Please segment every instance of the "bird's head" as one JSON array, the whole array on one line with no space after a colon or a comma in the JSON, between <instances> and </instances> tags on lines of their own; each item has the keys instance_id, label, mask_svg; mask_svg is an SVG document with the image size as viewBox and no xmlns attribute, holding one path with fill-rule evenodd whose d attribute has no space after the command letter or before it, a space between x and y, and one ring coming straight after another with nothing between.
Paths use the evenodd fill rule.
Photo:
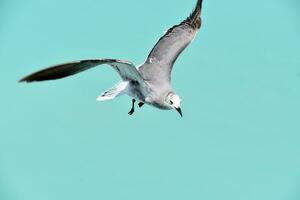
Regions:
<instances>
[{"instance_id":1,"label":"bird's head","mask_svg":"<svg viewBox=\"0 0 300 200\"><path fill-rule=\"evenodd\" d=\"M182 111L180 106L181 100L179 96L175 93L173 92L171 92L167 94L165 100L165 102L169 107L174 109L178 111L177 112L181 115L182 118L183 114L182 116Z\"/></svg>"}]
</instances>

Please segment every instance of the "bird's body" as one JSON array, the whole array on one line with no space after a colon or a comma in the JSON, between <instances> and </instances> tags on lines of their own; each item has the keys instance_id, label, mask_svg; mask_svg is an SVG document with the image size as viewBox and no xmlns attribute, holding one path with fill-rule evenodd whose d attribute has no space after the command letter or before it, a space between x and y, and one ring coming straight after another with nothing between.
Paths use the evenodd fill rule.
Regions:
<instances>
[{"instance_id":1,"label":"bird's body","mask_svg":"<svg viewBox=\"0 0 300 200\"><path fill-rule=\"evenodd\" d=\"M171 85L171 71L176 60L182 51L189 45L196 35L201 25L201 18L202 0L198 0L195 9L189 17L178 25L176 25L169 29L159 40L149 54L144 64L143 64L137 68L130 62L125 60L111 59L93 59L77 61L58 65L34 73L20 80L27 82L50 80L58 79L79 73L102 64L106 64L112 67L118 72L122 79L117 85L103 93L96 99L100 101L109 100L121 95L126 94L133 98L132 103L132 108L128 114L132 114L134 111L134 104L137 99L140 102L139 107L143 106L145 103L164 110L175 109L182 115L180 104L181 100Z\"/></svg>"}]
</instances>

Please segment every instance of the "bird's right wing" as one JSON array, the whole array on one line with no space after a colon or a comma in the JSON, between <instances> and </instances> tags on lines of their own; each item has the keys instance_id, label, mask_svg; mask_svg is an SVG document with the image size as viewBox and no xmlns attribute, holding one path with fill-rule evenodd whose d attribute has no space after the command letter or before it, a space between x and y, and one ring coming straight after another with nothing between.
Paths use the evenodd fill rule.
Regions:
<instances>
[{"instance_id":1,"label":"bird's right wing","mask_svg":"<svg viewBox=\"0 0 300 200\"><path fill-rule=\"evenodd\" d=\"M89 69L95 67L99 65L106 64L110 66L115 69L124 81L129 81L133 80L139 83L143 86L145 86L145 82L136 68L131 62L123 60L111 59L92 59L88 60L84 60L71 62L50 67L37 72L27 76L20 80L20 82L29 82L40 81L53 80L62 78L76 74Z\"/></svg>"},{"instance_id":2,"label":"bird's right wing","mask_svg":"<svg viewBox=\"0 0 300 200\"><path fill-rule=\"evenodd\" d=\"M200 18L202 7L202 0L198 0L195 8L191 15L185 20L179 24L174 26L167 31L159 40L153 48L150 53L144 65L142 65L139 69L142 75L146 80L153 81L170 81L171 77L171 73L173 66L175 62L178 57L188 45L189 45L196 35L201 25L201 18Z\"/></svg>"}]
</instances>

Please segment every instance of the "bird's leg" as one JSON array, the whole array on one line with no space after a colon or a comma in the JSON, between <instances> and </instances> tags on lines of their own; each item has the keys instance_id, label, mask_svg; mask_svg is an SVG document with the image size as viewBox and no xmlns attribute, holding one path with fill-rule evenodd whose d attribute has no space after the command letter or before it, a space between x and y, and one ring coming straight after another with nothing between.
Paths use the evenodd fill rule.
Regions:
<instances>
[{"instance_id":1,"label":"bird's leg","mask_svg":"<svg viewBox=\"0 0 300 200\"><path fill-rule=\"evenodd\" d=\"M134 113L134 109L135 101L137 100L133 99L132 100L132 106L131 110L127 113L130 115L132 115Z\"/></svg>"},{"instance_id":2,"label":"bird's leg","mask_svg":"<svg viewBox=\"0 0 300 200\"><path fill-rule=\"evenodd\" d=\"M138 105L140 109L144 104L143 102L139 102Z\"/></svg>"}]
</instances>

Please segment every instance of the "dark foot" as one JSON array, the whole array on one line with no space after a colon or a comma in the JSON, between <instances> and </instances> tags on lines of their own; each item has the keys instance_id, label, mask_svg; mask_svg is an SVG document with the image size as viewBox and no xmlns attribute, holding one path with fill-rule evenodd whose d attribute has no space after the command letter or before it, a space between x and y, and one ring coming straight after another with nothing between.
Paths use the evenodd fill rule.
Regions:
<instances>
[{"instance_id":1,"label":"dark foot","mask_svg":"<svg viewBox=\"0 0 300 200\"><path fill-rule=\"evenodd\" d=\"M134 109L132 109L127 113L130 115L132 115L134 113Z\"/></svg>"},{"instance_id":2,"label":"dark foot","mask_svg":"<svg viewBox=\"0 0 300 200\"><path fill-rule=\"evenodd\" d=\"M138 104L139 108L141 108L144 104L145 103L141 102Z\"/></svg>"},{"instance_id":3,"label":"dark foot","mask_svg":"<svg viewBox=\"0 0 300 200\"><path fill-rule=\"evenodd\" d=\"M132 100L132 106L131 110L127 113L130 115L132 115L134 113L134 109L135 101L137 100L133 99Z\"/></svg>"}]
</instances>

